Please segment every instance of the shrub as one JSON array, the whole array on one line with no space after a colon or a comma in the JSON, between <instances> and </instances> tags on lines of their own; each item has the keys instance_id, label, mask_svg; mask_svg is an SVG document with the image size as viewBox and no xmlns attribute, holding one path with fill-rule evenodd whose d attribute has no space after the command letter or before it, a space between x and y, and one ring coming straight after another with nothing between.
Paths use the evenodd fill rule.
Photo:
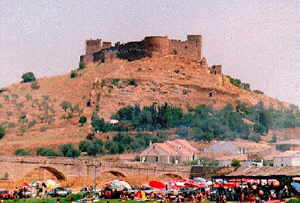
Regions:
<instances>
[{"instance_id":1,"label":"shrub","mask_svg":"<svg viewBox=\"0 0 300 203\"><path fill-rule=\"evenodd\" d=\"M239 160L233 159L231 163L231 166L234 167L240 167L241 165Z\"/></svg>"},{"instance_id":2,"label":"shrub","mask_svg":"<svg viewBox=\"0 0 300 203\"><path fill-rule=\"evenodd\" d=\"M24 134L27 130L27 127L25 125L21 125L18 129L18 131L20 134Z\"/></svg>"},{"instance_id":3,"label":"shrub","mask_svg":"<svg viewBox=\"0 0 300 203\"><path fill-rule=\"evenodd\" d=\"M37 81L33 81L35 82L32 82L31 87L31 89L36 90L40 88L40 86Z\"/></svg>"},{"instance_id":4,"label":"shrub","mask_svg":"<svg viewBox=\"0 0 300 203\"><path fill-rule=\"evenodd\" d=\"M48 130L48 127L46 126L44 126L40 128L40 132L44 132Z\"/></svg>"},{"instance_id":5,"label":"shrub","mask_svg":"<svg viewBox=\"0 0 300 203\"><path fill-rule=\"evenodd\" d=\"M79 122L81 125L82 126L87 122L87 118L85 116L81 116L79 120Z\"/></svg>"},{"instance_id":6,"label":"shrub","mask_svg":"<svg viewBox=\"0 0 300 203\"><path fill-rule=\"evenodd\" d=\"M28 151L24 149L18 149L15 151L15 155L20 156L28 156L32 154Z\"/></svg>"},{"instance_id":7,"label":"shrub","mask_svg":"<svg viewBox=\"0 0 300 203\"><path fill-rule=\"evenodd\" d=\"M128 84L132 86L137 86L137 83L135 79L130 79L132 80L129 80Z\"/></svg>"},{"instance_id":8,"label":"shrub","mask_svg":"<svg viewBox=\"0 0 300 203\"><path fill-rule=\"evenodd\" d=\"M119 78L113 78L112 80L111 78L111 82L113 85L117 85L120 80Z\"/></svg>"},{"instance_id":9,"label":"shrub","mask_svg":"<svg viewBox=\"0 0 300 203\"><path fill-rule=\"evenodd\" d=\"M264 94L265 93L259 90L253 90L254 93L260 94Z\"/></svg>"},{"instance_id":10,"label":"shrub","mask_svg":"<svg viewBox=\"0 0 300 203\"><path fill-rule=\"evenodd\" d=\"M231 78L233 77L228 76L230 83L237 87L247 90L250 90L250 84L241 82L241 80L236 78Z\"/></svg>"},{"instance_id":11,"label":"shrub","mask_svg":"<svg viewBox=\"0 0 300 203\"><path fill-rule=\"evenodd\" d=\"M38 156L59 156L59 154L52 150L53 149L45 148L38 148L36 152Z\"/></svg>"},{"instance_id":12,"label":"shrub","mask_svg":"<svg viewBox=\"0 0 300 203\"><path fill-rule=\"evenodd\" d=\"M28 73L24 73L22 76L23 81L22 82L26 83L27 82L31 82L36 81L36 79L33 73L31 72L26 72Z\"/></svg>"},{"instance_id":13,"label":"shrub","mask_svg":"<svg viewBox=\"0 0 300 203\"><path fill-rule=\"evenodd\" d=\"M2 139L5 135L6 134L5 130L1 125L0 128L0 139Z\"/></svg>"},{"instance_id":14,"label":"shrub","mask_svg":"<svg viewBox=\"0 0 300 203\"><path fill-rule=\"evenodd\" d=\"M30 94L26 94L25 99L26 97L27 102L28 101L32 100L32 95Z\"/></svg>"},{"instance_id":15,"label":"shrub","mask_svg":"<svg viewBox=\"0 0 300 203\"><path fill-rule=\"evenodd\" d=\"M67 110L72 108L72 104L71 103L67 101L63 101L60 105L62 109L66 112Z\"/></svg>"},{"instance_id":16,"label":"shrub","mask_svg":"<svg viewBox=\"0 0 300 203\"><path fill-rule=\"evenodd\" d=\"M91 133L87 135L86 139L89 140L93 140L95 136L95 135Z\"/></svg>"},{"instance_id":17,"label":"shrub","mask_svg":"<svg viewBox=\"0 0 300 203\"><path fill-rule=\"evenodd\" d=\"M33 120L28 123L28 128L31 128L35 126L37 122L35 121L37 120Z\"/></svg>"},{"instance_id":18,"label":"shrub","mask_svg":"<svg viewBox=\"0 0 300 203\"><path fill-rule=\"evenodd\" d=\"M79 74L75 71L71 71L70 76L71 79L76 78L78 75Z\"/></svg>"}]
</instances>

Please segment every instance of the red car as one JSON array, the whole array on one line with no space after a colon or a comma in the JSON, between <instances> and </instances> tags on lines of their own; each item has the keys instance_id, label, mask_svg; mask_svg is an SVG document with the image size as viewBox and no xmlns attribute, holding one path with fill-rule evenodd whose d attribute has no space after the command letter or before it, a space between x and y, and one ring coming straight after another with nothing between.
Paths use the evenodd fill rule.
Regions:
<instances>
[{"instance_id":1,"label":"red car","mask_svg":"<svg viewBox=\"0 0 300 203\"><path fill-rule=\"evenodd\" d=\"M11 199L12 196L11 195L9 192L10 191L0 189L0 199Z\"/></svg>"}]
</instances>

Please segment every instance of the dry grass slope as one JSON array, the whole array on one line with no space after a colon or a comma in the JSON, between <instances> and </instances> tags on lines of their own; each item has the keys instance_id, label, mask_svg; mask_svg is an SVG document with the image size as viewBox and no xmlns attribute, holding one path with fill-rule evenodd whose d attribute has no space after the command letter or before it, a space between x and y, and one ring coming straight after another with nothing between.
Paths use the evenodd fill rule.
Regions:
<instances>
[{"instance_id":1,"label":"dry grass slope","mask_svg":"<svg viewBox=\"0 0 300 203\"><path fill-rule=\"evenodd\" d=\"M154 103L162 104L167 103L179 106L185 109L201 104L210 104L219 109L228 103L234 104L238 100L252 105L262 101L268 106L273 106L277 108L287 107L288 104L266 96L240 89L230 84L227 76L211 74L208 70L201 68L199 62L176 56L168 56L157 58L145 58L141 60L131 62L119 60L106 64L91 64L86 69L79 71L76 78L71 79L69 74L48 78L38 78L39 89L33 89L31 83L20 83L9 86L8 91L0 94L0 122L7 127L7 134L0 142L0 154L12 154L16 149L21 148L32 150L38 147L55 147L66 142L76 144L85 138L90 129L89 123L81 127L78 122L79 117L84 114L88 119L95 110L99 108L99 113L104 119L109 120L111 115L120 108L129 105L138 104L142 106ZM65 112L61 106L65 100L74 108ZM86 106L90 100L91 106ZM210 95L211 91L215 93Z\"/></svg>"}]
</instances>

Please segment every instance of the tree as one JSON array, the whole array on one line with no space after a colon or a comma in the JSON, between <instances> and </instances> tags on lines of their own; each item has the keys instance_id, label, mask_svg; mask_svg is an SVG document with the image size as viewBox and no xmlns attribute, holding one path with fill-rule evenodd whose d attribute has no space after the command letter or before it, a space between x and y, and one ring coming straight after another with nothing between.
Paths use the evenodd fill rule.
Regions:
<instances>
[{"instance_id":1,"label":"tree","mask_svg":"<svg viewBox=\"0 0 300 203\"><path fill-rule=\"evenodd\" d=\"M268 132L269 128L270 129L272 125L272 119L271 114L270 112L265 110L261 110L258 114L258 119L259 123L265 127L266 128L266 132Z\"/></svg>"},{"instance_id":2,"label":"tree","mask_svg":"<svg viewBox=\"0 0 300 203\"><path fill-rule=\"evenodd\" d=\"M81 116L79 120L79 122L81 125L82 126L87 122L87 118L85 116Z\"/></svg>"},{"instance_id":3,"label":"tree","mask_svg":"<svg viewBox=\"0 0 300 203\"><path fill-rule=\"evenodd\" d=\"M5 130L1 125L0 128L0 139L2 139L5 135L6 134Z\"/></svg>"},{"instance_id":4,"label":"tree","mask_svg":"<svg viewBox=\"0 0 300 203\"><path fill-rule=\"evenodd\" d=\"M98 145L94 144L90 144L87 149L87 154L90 156L95 156L99 153L99 149Z\"/></svg>"},{"instance_id":5,"label":"tree","mask_svg":"<svg viewBox=\"0 0 300 203\"><path fill-rule=\"evenodd\" d=\"M78 75L79 74L75 71L71 71L70 76L71 79L76 78Z\"/></svg>"},{"instance_id":6,"label":"tree","mask_svg":"<svg viewBox=\"0 0 300 203\"><path fill-rule=\"evenodd\" d=\"M68 157L78 157L80 155L80 151L78 150L73 148L72 144L64 144L60 146L60 151L62 152L63 156Z\"/></svg>"},{"instance_id":7,"label":"tree","mask_svg":"<svg viewBox=\"0 0 300 203\"><path fill-rule=\"evenodd\" d=\"M90 145L92 144L85 140L83 141L81 141L79 145L79 150L82 152L87 152L87 150L89 146Z\"/></svg>"},{"instance_id":8,"label":"tree","mask_svg":"<svg viewBox=\"0 0 300 203\"><path fill-rule=\"evenodd\" d=\"M96 113L93 113L92 118L91 117L92 122L91 124L94 130L94 131L103 132L107 132L111 130L111 124L107 123L105 123L104 119L98 117Z\"/></svg>"},{"instance_id":9,"label":"tree","mask_svg":"<svg viewBox=\"0 0 300 203\"><path fill-rule=\"evenodd\" d=\"M241 165L239 160L233 159L231 163L231 166L234 167L240 167Z\"/></svg>"},{"instance_id":10,"label":"tree","mask_svg":"<svg viewBox=\"0 0 300 203\"><path fill-rule=\"evenodd\" d=\"M24 83L29 82L30 82L36 81L36 79L33 73L31 72L26 72L28 73L24 73L22 76L23 81Z\"/></svg>"},{"instance_id":11,"label":"tree","mask_svg":"<svg viewBox=\"0 0 300 203\"><path fill-rule=\"evenodd\" d=\"M72 107L72 104L71 103L67 101L63 101L60 105L65 112L69 109L73 108Z\"/></svg>"}]
</instances>

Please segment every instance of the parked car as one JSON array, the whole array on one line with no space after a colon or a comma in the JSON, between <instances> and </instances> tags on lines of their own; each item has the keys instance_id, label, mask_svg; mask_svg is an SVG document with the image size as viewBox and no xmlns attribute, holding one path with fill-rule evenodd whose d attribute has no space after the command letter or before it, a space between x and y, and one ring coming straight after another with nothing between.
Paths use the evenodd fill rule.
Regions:
<instances>
[{"instance_id":1,"label":"parked car","mask_svg":"<svg viewBox=\"0 0 300 203\"><path fill-rule=\"evenodd\" d=\"M72 191L68 189L60 187L58 187L53 190L54 191L48 192L48 194L49 196L54 197L65 197L72 193Z\"/></svg>"},{"instance_id":2,"label":"parked car","mask_svg":"<svg viewBox=\"0 0 300 203\"><path fill-rule=\"evenodd\" d=\"M12 197L12 196L9 192L9 191L1 189L0 190L0 199L11 199Z\"/></svg>"}]
</instances>

